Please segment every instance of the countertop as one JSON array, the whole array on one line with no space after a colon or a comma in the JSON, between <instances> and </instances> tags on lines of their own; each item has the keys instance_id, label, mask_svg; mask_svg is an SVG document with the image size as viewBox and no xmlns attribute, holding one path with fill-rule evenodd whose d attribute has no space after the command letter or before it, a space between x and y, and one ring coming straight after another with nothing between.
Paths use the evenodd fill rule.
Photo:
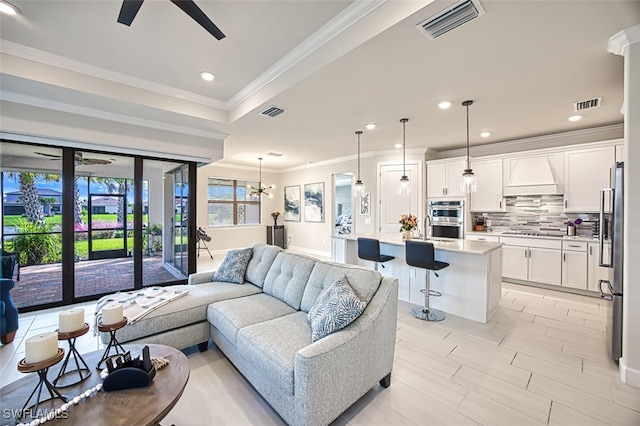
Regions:
<instances>
[{"instance_id":1,"label":"countertop","mask_svg":"<svg viewBox=\"0 0 640 426\"><path fill-rule=\"evenodd\" d=\"M433 243L435 250L458 252L480 255L486 254L501 247L503 243L479 241L470 240L454 239L437 238L425 241ZM404 246L404 242L400 233L385 233L381 234L367 233L357 233L355 234L345 234L331 236L334 238L356 241L358 237L372 238L376 238L383 244L387 244L399 246ZM416 238L417 241L422 241L424 240Z\"/></svg>"},{"instance_id":2,"label":"countertop","mask_svg":"<svg viewBox=\"0 0 640 426\"><path fill-rule=\"evenodd\" d=\"M555 236L543 235L539 236L529 235L506 234L510 231L487 232L469 231L465 234L482 235L505 237L530 238L541 239L564 240L570 240L591 242L595 242L599 241L598 238L591 237L585 236L569 236L565 235L561 236Z\"/></svg>"}]
</instances>

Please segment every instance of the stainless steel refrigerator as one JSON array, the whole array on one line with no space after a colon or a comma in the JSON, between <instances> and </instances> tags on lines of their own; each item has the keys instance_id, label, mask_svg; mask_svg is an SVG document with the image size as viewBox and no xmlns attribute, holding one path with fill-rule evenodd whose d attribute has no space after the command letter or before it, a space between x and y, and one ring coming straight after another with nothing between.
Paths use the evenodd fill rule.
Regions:
<instances>
[{"instance_id":1,"label":"stainless steel refrigerator","mask_svg":"<svg viewBox=\"0 0 640 426\"><path fill-rule=\"evenodd\" d=\"M623 262L624 238L623 234L624 182L624 162L618 162L611 168L611 187L601 190L600 223L600 232L599 236L600 246L600 266L604 267L613 268L613 280L600 280L600 296L612 302L612 322L609 328L608 341L612 358L617 362L622 355L622 327L623 305ZM605 244L608 236L611 244Z\"/></svg>"}]
</instances>

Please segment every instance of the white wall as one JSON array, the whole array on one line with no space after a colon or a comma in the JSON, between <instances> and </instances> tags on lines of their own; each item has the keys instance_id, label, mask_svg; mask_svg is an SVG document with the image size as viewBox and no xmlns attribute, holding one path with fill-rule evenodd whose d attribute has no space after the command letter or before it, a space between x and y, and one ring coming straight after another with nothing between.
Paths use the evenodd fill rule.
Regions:
<instances>
[{"instance_id":1,"label":"white wall","mask_svg":"<svg viewBox=\"0 0 640 426\"><path fill-rule=\"evenodd\" d=\"M249 246L255 242L266 242L266 225L273 225L273 220L270 214L274 210L283 213L283 187L280 181L280 174L268 171L262 170L262 181L265 186L275 185L273 200L263 195L261 214L261 226L252 225L227 227L208 227L207 213L208 211L207 194L208 178L224 178L246 180L259 180L259 168L230 167L214 163L198 168L197 173L196 226L203 228L212 239L207 245L210 250L217 251ZM279 225L285 224L281 215L278 221Z\"/></svg>"}]
</instances>

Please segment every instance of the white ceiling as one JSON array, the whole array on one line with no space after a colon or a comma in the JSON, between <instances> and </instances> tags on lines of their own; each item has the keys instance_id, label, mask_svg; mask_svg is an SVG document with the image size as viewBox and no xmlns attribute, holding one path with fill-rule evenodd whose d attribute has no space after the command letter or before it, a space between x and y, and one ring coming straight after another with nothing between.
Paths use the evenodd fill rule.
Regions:
<instances>
[{"instance_id":1,"label":"white ceiling","mask_svg":"<svg viewBox=\"0 0 640 426\"><path fill-rule=\"evenodd\" d=\"M199 134L227 134L224 163L255 165L258 157L265 157L264 168L275 170L355 154L355 131L374 121L379 127L362 135L362 152L391 149L402 138L400 118L407 117L407 148L453 149L464 146L466 134L463 100L471 98L471 146L572 130L592 128L622 122L623 58L606 52L609 37L640 22L640 1L481 1L486 14L433 41L416 30L416 24L450 5L453 1L341 0L221 1L195 0L227 36L219 42L168 0L146 0L130 28L116 22L120 0L60 1L11 0L23 13L16 18L2 16L0 23L1 83L2 107L8 111L16 104L52 108L53 101L82 106L112 119L114 110L147 123L154 120ZM602 96L602 107L584 113L581 121L571 124L566 118L573 114L573 102ZM272 104L288 110L274 119L257 114ZM197 74L204 69L216 74L216 81L206 84ZM455 105L444 112L435 107L440 100L451 100ZM264 155L270 150L284 154L280 159ZM477 136L483 129L493 133L487 140Z\"/></svg>"}]
</instances>

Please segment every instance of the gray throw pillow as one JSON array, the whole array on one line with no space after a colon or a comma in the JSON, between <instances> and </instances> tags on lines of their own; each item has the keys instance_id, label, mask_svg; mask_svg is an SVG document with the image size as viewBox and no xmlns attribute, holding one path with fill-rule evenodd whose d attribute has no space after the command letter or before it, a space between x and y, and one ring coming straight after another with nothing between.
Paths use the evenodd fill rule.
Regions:
<instances>
[{"instance_id":1,"label":"gray throw pillow","mask_svg":"<svg viewBox=\"0 0 640 426\"><path fill-rule=\"evenodd\" d=\"M253 248L247 248L243 249L235 249L228 252L219 268L215 272L212 278L212 281L230 282L231 283L243 284L244 282L245 273L253 252Z\"/></svg>"},{"instance_id":2,"label":"gray throw pillow","mask_svg":"<svg viewBox=\"0 0 640 426\"><path fill-rule=\"evenodd\" d=\"M311 324L312 336L312 343L324 337L345 327L355 320L363 312L367 304L359 299L348 282L347 277L342 277L333 283L321 293L313 306L309 311L307 317Z\"/></svg>"}]
</instances>

